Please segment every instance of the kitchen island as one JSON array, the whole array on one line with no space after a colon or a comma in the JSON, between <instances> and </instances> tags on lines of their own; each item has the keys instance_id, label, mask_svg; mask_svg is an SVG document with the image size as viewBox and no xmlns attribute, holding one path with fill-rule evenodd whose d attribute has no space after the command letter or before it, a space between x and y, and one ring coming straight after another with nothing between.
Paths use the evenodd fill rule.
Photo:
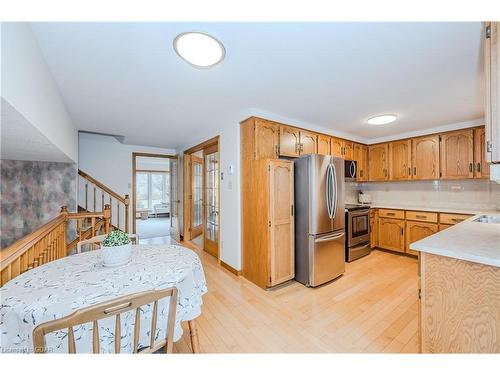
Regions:
<instances>
[{"instance_id":1,"label":"kitchen island","mask_svg":"<svg viewBox=\"0 0 500 375\"><path fill-rule=\"evenodd\" d=\"M465 221L438 233L411 244L410 248L419 252L420 334L419 346L422 353L500 353L500 224L479 222L475 220L481 216L475 216Z\"/></svg>"}]
</instances>

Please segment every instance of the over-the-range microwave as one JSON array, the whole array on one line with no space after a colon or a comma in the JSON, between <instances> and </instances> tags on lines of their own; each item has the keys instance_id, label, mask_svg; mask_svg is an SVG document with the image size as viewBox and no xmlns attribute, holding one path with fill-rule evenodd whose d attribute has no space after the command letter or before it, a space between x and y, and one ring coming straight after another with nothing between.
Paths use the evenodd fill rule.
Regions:
<instances>
[{"instance_id":1,"label":"over-the-range microwave","mask_svg":"<svg viewBox=\"0 0 500 375\"><path fill-rule=\"evenodd\" d=\"M355 180L357 175L357 162L353 160L345 160L344 163L345 175L345 179L348 180Z\"/></svg>"}]
</instances>

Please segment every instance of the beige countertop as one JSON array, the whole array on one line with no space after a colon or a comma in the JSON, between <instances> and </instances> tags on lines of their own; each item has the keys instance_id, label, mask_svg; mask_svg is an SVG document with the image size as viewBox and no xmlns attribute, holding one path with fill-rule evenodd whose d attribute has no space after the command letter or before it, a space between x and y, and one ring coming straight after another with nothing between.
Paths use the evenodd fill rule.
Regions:
<instances>
[{"instance_id":1,"label":"beige countertop","mask_svg":"<svg viewBox=\"0 0 500 375\"><path fill-rule=\"evenodd\" d=\"M411 249L427 253L478 263L493 266L500 267L500 224L488 223L481 223L472 221L478 216L473 217L442 231L418 241L409 245ZM494 216L500 216L499 214Z\"/></svg>"}]
</instances>

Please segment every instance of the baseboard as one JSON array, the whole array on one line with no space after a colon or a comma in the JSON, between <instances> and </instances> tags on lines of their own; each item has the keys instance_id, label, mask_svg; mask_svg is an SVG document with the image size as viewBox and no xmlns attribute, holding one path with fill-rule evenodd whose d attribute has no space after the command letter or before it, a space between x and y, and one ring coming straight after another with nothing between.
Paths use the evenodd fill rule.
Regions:
<instances>
[{"instance_id":1,"label":"baseboard","mask_svg":"<svg viewBox=\"0 0 500 375\"><path fill-rule=\"evenodd\" d=\"M220 261L220 265L227 270L237 276L240 276L242 272L235 269L221 260Z\"/></svg>"}]
</instances>

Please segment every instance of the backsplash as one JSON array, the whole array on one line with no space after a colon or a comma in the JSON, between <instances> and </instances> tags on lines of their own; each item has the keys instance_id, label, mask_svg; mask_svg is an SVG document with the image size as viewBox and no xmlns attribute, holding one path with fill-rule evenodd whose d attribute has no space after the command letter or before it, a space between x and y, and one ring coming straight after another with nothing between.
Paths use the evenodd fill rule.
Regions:
<instances>
[{"instance_id":1,"label":"backsplash","mask_svg":"<svg viewBox=\"0 0 500 375\"><path fill-rule=\"evenodd\" d=\"M5 247L51 220L59 214L61 206L67 205L70 212L74 212L76 208L76 194L77 168L76 164L70 163L6 160L0 160L1 178L0 188L1 200L0 216L1 220L0 232L1 236L1 248Z\"/></svg>"},{"instance_id":2,"label":"backsplash","mask_svg":"<svg viewBox=\"0 0 500 375\"><path fill-rule=\"evenodd\" d=\"M360 190L371 195L372 200L374 204L401 205L416 206L457 209L500 209L500 184L487 180L481 180L445 180L423 181L389 182L366 182L362 183L346 182L346 193L345 200L350 203L358 201L357 193Z\"/></svg>"}]
</instances>

